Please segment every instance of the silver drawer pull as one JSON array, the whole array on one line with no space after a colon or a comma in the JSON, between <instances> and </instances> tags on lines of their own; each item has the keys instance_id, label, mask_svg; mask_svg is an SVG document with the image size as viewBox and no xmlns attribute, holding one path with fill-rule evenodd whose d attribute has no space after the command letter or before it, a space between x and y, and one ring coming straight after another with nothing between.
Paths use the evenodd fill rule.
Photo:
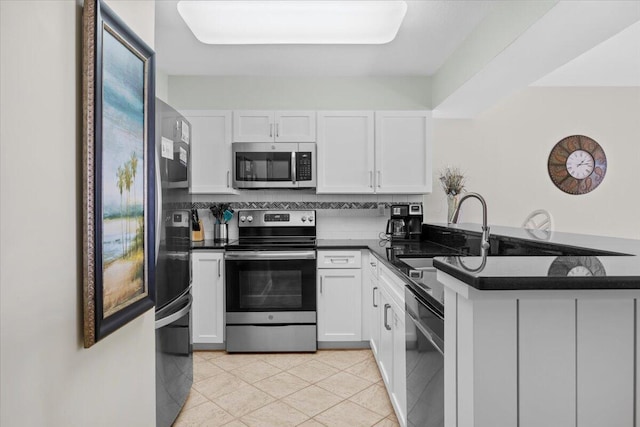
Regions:
<instances>
[{"instance_id":1,"label":"silver drawer pull","mask_svg":"<svg viewBox=\"0 0 640 427\"><path fill-rule=\"evenodd\" d=\"M385 304L384 307L384 325L387 330L391 330L392 329L388 324L388 309L391 308L390 304Z\"/></svg>"}]
</instances>

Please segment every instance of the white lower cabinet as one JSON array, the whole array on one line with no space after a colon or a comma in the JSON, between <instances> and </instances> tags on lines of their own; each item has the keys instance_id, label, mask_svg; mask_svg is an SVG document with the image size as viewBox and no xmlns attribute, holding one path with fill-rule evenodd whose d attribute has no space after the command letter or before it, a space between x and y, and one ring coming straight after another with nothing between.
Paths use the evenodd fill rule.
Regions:
<instances>
[{"instance_id":1,"label":"white lower cabinet","mask_svg":"<svg viewBox=\"0 0 640 427\"><path fill-rule=\"evenodd\" d=\"M192 319L192 340L194 344L223 344L224 338L224 253L219 251L193 251L192 256L192 294L193 298Z\"/></svg>"},{"instance_id":2,"label":"white lower cabinet","mask_svg":"<svg viewBox=\"0 0 640 427\"><path fill-rule=\"evenodd\" d=\"M318 251L317 296L317 325L319 342L350 342L361 341L362 320L361 315L362 286L361 255L360 251ZM324 266L333 266L328 269Z\"/></svg>"},{"instance_id":3,"label":"white lower cabinet","mask_svg":"<svg viewBox=\"0 0 640 427\"><path fill-rule=\"evenodd\" d=\"M365 321L370 325L370 346L373 353L377 358L378 349L380 344L381 323L380 325L380 291L378 281L378 270L377 272L378 260L370 253L368 266L369 270L369 293L368 297L363 300L368 301L367 305L362 306L369 309L365 311L369 318Z\"/></svg>"},{"instance_id":4,"label":"white lower cabinet","mask_svg":"<svg viewBox=\"0 0 640 427\"><path fill-rule=\"evenodd\" d=\"M374 354L397 417L401 426L406 426L406 342L404 296L404 282L379 261L375 260L377 265L378 279L373 289L375 297L372 302L376 305L371 320L375 326L372 336L372 350L375 346Z\"/></svg>"}]
</instances>

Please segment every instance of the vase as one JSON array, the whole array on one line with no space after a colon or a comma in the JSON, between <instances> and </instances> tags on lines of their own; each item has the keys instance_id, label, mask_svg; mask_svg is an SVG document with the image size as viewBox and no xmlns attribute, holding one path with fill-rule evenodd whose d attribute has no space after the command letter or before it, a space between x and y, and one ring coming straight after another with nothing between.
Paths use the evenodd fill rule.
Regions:
<instances>
[{"instance_id":1,"label":"vase","mask_svg":"<svg viewBox=\"0 0 640 427\"><path fill-rule=\"evenodd\" d=\"M214 241L227 241L228 239L228 224L224 223L226 224L214 224L213 227L213 237Z\"/></svg>"},{"instance_id":2,"label":"vase","mask_svg":"<svg viewBox=\"0 0 640 427\"><path fill-rule=\"evenodd\" d=\"M453 224L457 222L457 216L456 211L459 204L459 200L460 196L459 194L455 195L447 195L447 204L448 208L447 213L447 224Z\"/></svg>"}]
</instances>

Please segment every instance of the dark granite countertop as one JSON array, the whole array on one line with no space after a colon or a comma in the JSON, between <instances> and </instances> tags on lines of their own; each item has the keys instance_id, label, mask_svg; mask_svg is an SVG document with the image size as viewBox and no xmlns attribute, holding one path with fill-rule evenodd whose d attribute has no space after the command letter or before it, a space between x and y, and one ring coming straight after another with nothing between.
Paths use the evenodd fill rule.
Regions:
<instances>
[{"instance_id":1,"label":"dark granite countertop","mask_svg":"<svg viewBox=\"0 0 640 427\"><path fill-rule=\"evenodd\" d=\"M536 234L523 229L491 226L491 253L485 260L478 256L434 257L434 267L479 290L517 290L640 289L640 240L627 239L555 232L543 239L537 238ZM441 224L429 224L424 227L436 237L441 232L451 238L451 234L461 233L472 238L479 236L481 226L474 224L463 224L448 226ZM521 247L526 247L533 253L528 255L527 250L510 252L515 242L520 242Z\"/></svg>"},{"instance_id":2,"label":"dark granite countertop","mask_svg":"<svg viewBox=\"0 0 640 427\"><path fill-rule=\"evenodd\" d=\"M622 289L640 289L640 240L607 237L555 232L547 235L518 228L491 226L491 254L484 260L477 255L481 227L476 224L424 224L423 236L429 240L417 241L389 241L374 239L318 239L317 250L369 249L386 265L400 274L408 284L415 282L407 276L407 267L400 258L434 258L433 265L438 269L479 290ZM210 249L222 250L236 241L222 242L206 241L193 243L193 250ZM461 256L450 256L457 251Z\"/></svg>"}]
</instances>

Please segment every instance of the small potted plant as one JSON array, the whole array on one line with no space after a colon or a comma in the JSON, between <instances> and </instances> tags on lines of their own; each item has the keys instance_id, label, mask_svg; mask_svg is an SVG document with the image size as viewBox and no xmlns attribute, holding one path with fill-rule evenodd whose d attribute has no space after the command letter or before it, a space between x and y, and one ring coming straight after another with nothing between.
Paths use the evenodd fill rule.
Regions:
<instances>
[{"instance_id":1,"label":"small potted plant","mask_svg":"<svg viewBox=\"0 0 640 427\"><path fill-rule=\"evenodd\" d=\"M217 203L219 204L214 204L209 208L215 220L213 227L213 233L214 241L224 241L228 240L228 227L227 223L233 218L234 211L229 204L225 203Z\"/></svg>"},{"instance_id":2,"label":"small potted plant","mask_svg":"<svg viewBox=\"0 0 640 427\"><path fill-rule=\"evenodd\" d=\"M450 224L453 222L453 216L459 202L460 194L463 192L465 184L465 177L459 168L447 166L440 174L439 180L444 191L447 196L448 207L447 216L447 223Z\"/></svg>"}]
</instances>

